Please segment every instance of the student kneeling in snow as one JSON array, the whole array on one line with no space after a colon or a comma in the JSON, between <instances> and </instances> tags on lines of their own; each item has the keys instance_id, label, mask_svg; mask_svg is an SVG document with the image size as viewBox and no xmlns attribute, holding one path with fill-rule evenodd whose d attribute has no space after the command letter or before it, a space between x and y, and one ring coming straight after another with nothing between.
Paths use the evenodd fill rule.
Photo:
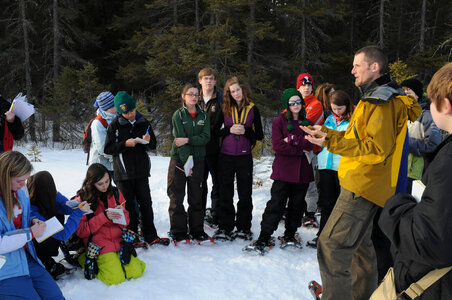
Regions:
<instances>
[{"instance_id":1,"label":"student kneeling in snow","mask_svg":"<svg viewBox=\"0 0 452 300\"><path fill-rule=\"evenodd\" d=\"M66 271L65 267L60 263L56 263L52 257L58 255L60 241L66 241L74 234L78 227L81 217L90 210L89 204L85 201L79 205L79 208L73 209L66 205L67 198L57 191L53 177L48 171L40 171L29 178L27 182L27 186L30 195L31 209L31 217L44 221L56 216L60 223L65 225L64 229L38 244L36 240L33 241L36 249L37 255L44 265L46 269L52 276L55 279ZM64 224L65 215L70 215L66 223Z\"/></svg>"},{"instance_id":2,"label":"student kneeling in snow","mask_svg":"<svg viewBox=\"0 0 452 300\"><path fill-rule=\"evenodd\" d=\"M80 266L84 266L85 278L90 279L97 278L109 285L122 283L126 278L137 278L143 275L146 266L144 262L136 258L136 253L133 247L133 242L135 238L135 234L125 228L129 221L129 213L124 207L125 200L121 192L111 185L111 179L108 170L102 164L94 163L88 168L86 176L78 196L79 200L87 201L90 205L94 213L83 216L76 234L85 241L84 242L87 247L87 252L81 255L79 259ZM125 218L125 226L116 222L123 217L121 213L109 210L109 208L114 208L122 210Z\"/></svg>"}]
</instances>

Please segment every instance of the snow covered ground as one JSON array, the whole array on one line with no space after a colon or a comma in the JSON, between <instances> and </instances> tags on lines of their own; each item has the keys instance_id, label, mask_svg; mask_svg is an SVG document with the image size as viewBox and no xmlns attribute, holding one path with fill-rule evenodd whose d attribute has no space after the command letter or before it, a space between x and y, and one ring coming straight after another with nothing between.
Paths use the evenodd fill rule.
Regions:
<instances>
[{"instance_id":1,"label":"snow covered ground","mask_svg":"<svg viewBox=\"0 0 452 300\"><path fill-rule=\"evenodd\" d=\"M155 246L147 250L138 248L138 257L146 263L146 271L141 278L127 281L117 286L108 286L98 280L87 281L80 270L57 281L67 300L109 299L243 299L313 299L307 287L309 281L314 280L321 281L316 255L316 250L306 247L300 250L290 249L283 250L277 247L264 256L251 255L241 251L247 242L240 240L232 242L219 242L209 245ZM35 171L46 170L53 174L58 190L67 197L73 196L80 187L86 172L86 154L81 150L53 150L42 147L40 157L42 161L33 163ZM169 157L150 156L152 166L150 182L156 228L160 237L166 237L169 229L168 207L169 201L166 192ZM252 228L256 239L260 231L260 222L266 203L269 199L272 180L270 180L272 158L264 158L255 163L253 197L254 204ZM299 228L299 232L304 242L315 237L316 229ZM283 223L281 223L274 236L283 235ZM29 147L14 147L25 154L29 152ZM213 230L206 227L206 233L213 235Z\"/></svg>"}]
</instances>

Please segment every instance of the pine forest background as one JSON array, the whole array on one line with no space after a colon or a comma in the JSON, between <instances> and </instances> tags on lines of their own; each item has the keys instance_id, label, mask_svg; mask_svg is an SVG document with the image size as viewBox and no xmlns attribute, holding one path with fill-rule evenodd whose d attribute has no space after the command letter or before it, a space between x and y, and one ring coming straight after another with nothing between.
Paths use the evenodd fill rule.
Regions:
<instances>
[{"instance_id":1,"label":"pine forest background","mask_svg":"<svg viewBox=\"0 0 452 300\"><path fill-rule=\"evenodd\" d=\"M93 102L100 91L129 91L139 102L138 109L151 121L159 142L158 153L167 155L171 142L170 116L180 105L180 90L186 82L196 83L199 70L208 66L218 70L217 86L222 90L226 79L234 75L239 75L249 82L254 95L253 99L263 115L266 139L256 147L255 152L265 152L271 142L271 121L281 112L280 97L282 90L295 86L297 74L307 71L313 75L316 84L329 82L346 91L356 100L357 94L350 74L354 51L368 44L375 44L383 47L392 63L390 72L398 80L415 76L426 85L439 67L452 60L452 4L450 0L291 0L287 1L273 0L108 0L0 0L0 92L6 99L13 99L18 92L23 92L38 112L26 122L27 141L48 146L61 145L66 148L80 147L83 130L88 120L94 116Z\"/></svg>"}]
</instances>

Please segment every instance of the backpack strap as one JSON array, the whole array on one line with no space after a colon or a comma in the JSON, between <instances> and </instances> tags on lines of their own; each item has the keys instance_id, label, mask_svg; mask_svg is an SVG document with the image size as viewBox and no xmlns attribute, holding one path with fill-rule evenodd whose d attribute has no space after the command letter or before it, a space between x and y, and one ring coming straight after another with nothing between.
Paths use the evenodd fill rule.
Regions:
<instances>
[{"instance_id":1,"label":"backpack strap","mask_svg":"<svg viewBox=\"0 0 452 300\"><path fill-rule=\"evenodd\" d=\"M107 122L102 116L103 115L98 114L95 119L99 120L106 129L108 127L108 123Z\"/></svg>"},{"instance_id":2,"label":"backpack strap","mask_svg":"<svg viewBox=\"0 0 452 300\"><path fill-rule=\"evenodd\" d=\"M436 269L428 273L424 276L418 281L414 283L411 284L406 290L402 292L402 294L404 293L410 297L412 299L414 299L421 296L425 291L428 288L437 281L450 271L452 269L452 265L451 267L447 267L440 269Z\"/></svg>"}]
</instances>

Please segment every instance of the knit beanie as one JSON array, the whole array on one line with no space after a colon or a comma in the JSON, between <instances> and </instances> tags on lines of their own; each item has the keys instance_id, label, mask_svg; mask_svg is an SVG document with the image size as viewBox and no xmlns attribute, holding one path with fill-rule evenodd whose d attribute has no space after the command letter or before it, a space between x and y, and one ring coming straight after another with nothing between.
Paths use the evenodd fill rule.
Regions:
<instances>
[{"instance_id":1,"label":"knit beanie","mask_svg":"<svg viewBox=\"0 0 452 300\"><path fill-rule=\"evenodd\" d=\"M136 105L134 99L125 91L119 91L114 98L114 104L118 113L121 114L126 113L136 108Z\"/></svg>"},{"instance_id":2,"label":"knit beanie","mask_svg":"<svg viewBox=\"0 0 452 300\"><path fill-rule=\"evenodd\" d=\"M309 123L305 118L306 114L305 109L305 103L301 94L297 89L293 88L291 88L284 90L281 99L284 109L286 109L287 118L288 122L287 128L288 132L293 130L293 126L291 123L290 115L289 113L290 109L288 104L289 100L292 96L298 96L301 100L301 104L302 108L299 114L302 121L302 125L306 126L310 124Z\"/></svg>"},{"instance_id":3,"label":"knit beanie","mask_svg":"<svg viewBox=\"0 0 452 300\"><path fill-rule=\"evenodd\" d=\"M303 73L299 75L297 79L297 83L296 88L299 89L299 87L306 84L310 84L310 85L314 86L314 81L312 76L308 73Z\"/></svg>"},{"instance_id":4,"label":"knit beanie","mask_svg":"<svg viewBox=\"0 0 452 300\"><path fill-rule=\"evenodd\" d=\"M102 110L105 111L109 109L114 106L114 96L111 92L107 91L105 92L103 92L98 95L95 102L94 107L98 107Z\"/></svg>"},{"instance_id":5,"label":"knit beanie","mask_svg":"<svg viewBox=\"0 0 452 300\"><path fill-rule=\"evenodd\" d=\"M407 87L409 88L418 96L419 100L422 98L423 94L423 84L419 80L412 78L413 79L408 79L402 82L401 85L403 87Z\"/></svg>"}]
</instances>

